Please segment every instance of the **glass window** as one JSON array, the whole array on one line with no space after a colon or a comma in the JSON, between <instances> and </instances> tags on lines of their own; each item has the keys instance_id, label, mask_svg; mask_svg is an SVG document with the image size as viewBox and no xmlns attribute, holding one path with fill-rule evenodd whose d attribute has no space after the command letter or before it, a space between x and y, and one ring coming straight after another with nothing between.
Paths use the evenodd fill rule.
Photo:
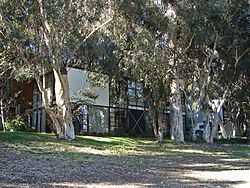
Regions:
<instances>
[{"instance_id":1,"label":"glass window","mask_svg":"<svg viewBox=\"0 0 250 188\"><path fill-rule=\"evenodd\" d=\"M87 123L88 125L87 118L88 110L86 105L82 106L79 110L77 117L76 115L76 120L75 124L76 122L75 126L78 126L81 132L87 132Z\"/></svg>"},{"instance_id":2,"label":"glass window","mask_svg":"<svg viewBox=\"0 0 250 188\"><path fill-rule=\"evenodd\" d=\"M139 83L134 81L128 81L128 93L129 103L130 105L143 107L145 102L143 94L143 88L142 84Z\"/></svg>"},{"instance_id":3,"label":"glass window","mask_svg":"<svg viewBox=\"0 0 250 188\"><path fill-rule=\"evenodd\" d=\"M108 108L100 107L96 107L92 106L94 107L90 107L89 114L89 131L92 132L99 133L103 133L108 132Z\"/></svg>"}]
</instances>

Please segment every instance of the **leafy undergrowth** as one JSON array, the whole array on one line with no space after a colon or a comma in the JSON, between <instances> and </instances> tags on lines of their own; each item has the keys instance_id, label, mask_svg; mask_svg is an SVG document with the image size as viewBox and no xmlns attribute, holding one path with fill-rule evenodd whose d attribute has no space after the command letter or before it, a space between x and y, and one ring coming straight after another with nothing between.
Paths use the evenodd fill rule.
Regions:
<instances>
[{"instance_id":1,"label":"leafy undergrowth","mask_svg":"<svg viewBox=\"0 0 250 188\"><path fill-rule=\"evenodd\" d=\"M60 155L62 158L80 161L93 159L89 156L111 156L115 157L126 156L137 156L141 157L154 156L166 156L180 158L185 156L185 160L191 160L197 157L204 157L214 156L235 158L233 160L245 160L249 161L250 146L247 144L230 144L230 142L224 143L209 144L201 143L175 143L169 140L165 140L163 144L159 145L153 138L139 138L117 137L108 137L86 136L77 136L74 141L70 141L58 140L53 134L41 133L19 132L0 132L0 145L3 145L9 148L13 148L24 153L36 153L43 157L54 155ZM218 169L223 168L219 165Z\"/></svg>"}]
</instances>

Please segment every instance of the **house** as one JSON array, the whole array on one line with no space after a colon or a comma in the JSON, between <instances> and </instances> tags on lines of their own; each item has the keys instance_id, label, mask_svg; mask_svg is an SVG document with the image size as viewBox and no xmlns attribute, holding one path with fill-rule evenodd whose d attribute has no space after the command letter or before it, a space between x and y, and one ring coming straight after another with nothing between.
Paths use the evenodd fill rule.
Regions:
<instances>
[{"instance_id":1,"label":"house","mask_svg":"<svg viewBox=\"0 0 250 188\"><path fill-rule=\"evenodd\" d=\"M1 126L0 127L4 126L2 125L3 119L6 120L6 118L12 118L18 116L25 115L24 119L31 125L31 121L32 117L31 117L29 112L32 108L33 99L32 98L32 94L33 82L24 82L26 83L15 81L17 80L5 80L5 83L0 85L1 97L1 113L0 113L2 121L0 122Z\"/></svg>"},{"instance_id":2,"label":"house","mask_svg":"<svg viewBox=\"0 0 250 188\"><path fill-rule=\"evenodd\" d=\"M143 86L139 82L130 80L127 78L113 79L111 80L107 75L70 67L72 68L68 68L68 76L70 91L70 96L72 103L81 100L90 100L83 95L82 96L81 91L91 92L98 97L88 104L84 104L79 108L78 113L74 114L74 123L76 131L80 133L91 134L102 134L109 133L115 135L130 135L145 136L154 134L150 125L150 120L147 101L144 95L144 91ZM51 132L52 128L50 119L43 109L40 106L42 98L35 81L27 83L23 83L14 81L10 88L16 89L14 91L24 97L33 110L32 114L28 114L26 115L32 127L38 132ZM169 133L169 106L167 101L161 101L161 111L163 115L162 123L166 126L166 129ZM45 87L48 91L52 106L54 101L54 93L53 89L54 81L53 74L47 74L46 77ZM15 115L23 113L24 107L22 102L13 108Z\"/></svg>"},{"instance_id":3,"label":"house","mask_svg":"<svg viewBox=\"0 0 250 188\"><path fill-rule=\"evenodd\" d=\"M88 105L82 105L78 112L74 117L74 123L77 132L86 133L109 133L119 135L126 133L145 135L146 133L146 124L149 128L149 121L145 102L142 96L142 86L135 82L123 83L121 84L114 80L110 81L107 75L98 73L84 71L84 70L76 68L68 68L68 75L70 91L70 96L72 103L81 100L90 100L78 92L80 91L87 90L92 91L97 95L96 99L91 101ZM19 82L15 80L11 80L5 88L1 87L1 91L8 91L12 101L8 107L8 109L4 109L4 117L13 118L17 116L21 116L38 132L51 132L52 130L51 122L49 117L41 106L42 96L35 81L25 82ZM53 105L55 92L53 91L54 81L53 74L47 74L46 77L45 88L48 92L49 96L48 97ZM99 77L99 85L96 80L93 84L93 77ZM29 113L24 113L29 109L30 109Z\"/></svg>"},{"instance_id":4,"label":"house","mask_svg":"<svg viewBox=\"0 0 250 188\"><path fill-rule=\"evenodd\" d=\"M137 82L126 80L125 79L121 81L115 80L109 80L109 77L107 75L96 73L91 73L80 69L74 68L69 68L68 73L69 83L70 89L70 93L72 100L79 99L78 91L84 88L87 88L94 91L98 96L94 102L90 105L84 105L81 110L79 115L76 118L75 124L79 127L81 132L105 133L109 133L117 135L125 134L140 135L142 136L148 134L148 130L152 133L149 122L149 118L147 106L145 100L143 96L143 87ZM100 86L96 86L95 87L88 75L92 75L92 77L98 77ZM84 99L84 97L80 97L80 99Z\"/></svg>"}]
</instances>

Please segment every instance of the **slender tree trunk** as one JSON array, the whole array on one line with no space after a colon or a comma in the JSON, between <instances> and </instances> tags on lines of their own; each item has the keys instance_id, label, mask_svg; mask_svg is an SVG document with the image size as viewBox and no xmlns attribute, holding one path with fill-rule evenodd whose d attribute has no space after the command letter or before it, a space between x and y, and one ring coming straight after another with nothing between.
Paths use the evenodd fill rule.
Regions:
<instances>
[{"instance_id":1,"label":"slender tree trunk","mask_svg":"<svg viewBox=\"0 0 250 188\"><path fill-rule=\"evenodd\" d=\"M217 102L213 102L212 106L214 118L213 116L213 127L210 138L210 143L213 143L213 139L214 139L217 133L219 126L220 126L223 138L227 138L228 137L224 127L220 116L220 112L224 104L225 98L224 100L224 96L223 99L218 102L217 100Z\"/></svg>"},{"instance_id":2,"label":"slender tree trunk","mask_svg":"<svg viewBox=\"0 0 250 188\"><path fill-rule=\"evenodd\" d=\"M187 92L184 90L183 90L185 95L186 101L185 99L185 104L188 108L189 111L190 109L191 114L191 118L190 116L191 121L191 125L192 137L193 141L196 141L197 140L197 136L195 131L196 123L195 125L194 114L193 104L194 98L193 100L194 96L194 90L195 78L193 78L191 92L190 96L188 98Z\"/></svg>"},{"instance_id":3,"label":"slender tree trunk","mask_svg":"<svg viewBox=\"0 0 250 188\"><path fill-rule=\"evenodd\" d=\"M250 124L249 119L246 120L247 126L246 124L247 128L246 127L247 130L247 137L250 141Z\"/></svg>"},{"instance_id":4,"label":"slender tree trunk","mask_svg":"<svg viewBox=\"0 0 250 188\"><path fill-rule=\"evenodd\" d=\"M162 113L158 110L161 109L160 102L161 102L161 98L159 98L157 104L157 110L158 108L157 112L157 116L155 117L158 125L157 134L158 142L161 143L163 142L164 134L163 136L164 129L162 121L163 117L162 119Z\"/></svg>"},{"instance_id":5,"label":"slender tree trunk","mask_svg":"<svg viewBox=\"0 0 250 188\"><path fill-rule=\"evenodd\" d=\"M150 116L151 122L153 129L154 135L157 139L158 135L158 131L157 124L155 120L156 115L155 112L155 111L150 110Z\"/></svg>"},{"instance_id":6,"label":"slender tree trunk","mask_svg":"<svg viewBox=\"0 0 250 188\"><path fill-rule=\"evenodd\" d=\"M212 131L210 137L210 143L213 143L213 139L215 138L218 131L219 126L222 134L222 137L226 139L228 138L227 134L223 125L218 114L215 114L214 117L212 125L213 125L212 127Z\"/></svg>"},{"instance_id":7,"label":"slender tree trunk","mask_svg":"<svg viewBox=\"0 0 250 188\"><path fill-rule=\"evenodd\" d=\"M196 141L197 140L197 136L195 130L196 125L194 119L194 112L192 108L191 111L191 119L192 133L192 137L193 141Z\"/></svg>"},{"instance_id":8,"label":"slender tree trunk","mask_svg":"<svg viewBox=\"0 0 250 188\"><path fill-rule=\"evenodd\" d=\"M210 124L210 120L212 120L209 108L208 109L209 100L207 92L208 78L210 74L211 69L210 65L212 61L210 61L208 67L208 71L204 68L201 69L200 74L200 84L199 82L200 88L200 95L198 101L198 106L196 112L196 118L198 121L198 117L201 111L203 115L201 116L203 116L204 128L203 136L204 140L208 143L213 143L213 140L218 129L218 125L214 126L215 125L214 123ZM196 127L198 122L196 120Z\"/></svg>"},{"instance_id":9,"label":"slender tree trunk","mask_svg":"<svg viewBox=\"0 0 250 188\"><path fill-rule=\"evenodd\" d=\"M0 130L4 130L5 119L4 118L3 102L3 100L1 97L0 102L0 113L1 117Z\"/></svg>"},{"instance_id":10,"label":"slender tree trunk","mask_svg":"<svg viewBox=\"0 0 250 188\"><path fill-rule=\"evenodd\" d=\"M222 136L224 139L228 139L229 137L227 133L223 123L221 119L219 119L219 125L222 135Z\"/></svg>"},{"instance_id":11,"label":"slender tree trunk","mask_svg":"<svg viewBox=\"0 0 250 188\"><path fill-rule=\"evenodd\" d=\"M8 95L9 89L7 86L8 86L8 83L10 78L4 74L5 75L1 75L3 76L0 80L0 94L1 92L0 101L0 114L1 118L0 123L0 130L5 130L5 115L4 110L5 102L4 102L6 99Z\"/></svg>"},{"instance_id":12,"label":"slender tree trunk","mask_svg":"<svg viewBox=\"0 0 250 188\"><path fill-rule=\"evenodd\" d=\"M205 134L209 135L210 133L209 140L206 139L207 142L212 143L218 132L219 125L220 126L223 138L227 138L228 137L223 124L220 116L220 112L224 104L225 100L225 95L227 92L226 90L225 93L223 95L223 99L218 101L213 101L211 104L209 101L209 105L212 107L213 111L213 117L211 118L212 122L212 130ZM211 115L210 114L209 110L207 110L207 116Z\"/></svg>"},{"instance_id":13,"label":"slender tree trunk","mask_svg":"<svg viewBox=\"0 0 250 188\"><path fill-rule=\"evenodd\" d=\"M182 110L181 97L180 86L180 82L178 69L178 65L176 65L175 58L173 54L168 63L173 66L173 74L175 77L171 84L170 99L170 119L171 135L171 139L176 141L179 142L184 142L183 123ZM168 31L168 37L169 41L168 44L168 48L174 51L175 51L176 43L177 38L176 37L177 30L176 29L177 24L176 13L176 8L173 3L168 3L168 10L167 10L165 15L169 18Z\"/></svg>"},{"instance_id":14,"label":"slender tree trunk","mask_svg":"<svg viewBox=\"0 0 250 188\"><path fill-rule=\"evenodd\" d=\"M171 87L170 106L170 119L171 135L171 139L180 142L184 142L183 124L182 109L181 99L180 86L180 81L177 76L177 79L172 81Z\"/></svg>"},{"instance_id":15,"label":"slender tree trunk","mask_svg":"<svg viewBox=\"0 0 250 188\"><path fill-rule=\"evenodd\" d=\"M215 138L218 131L219 119L219 118L217 113L215 114L214 115L212 126L212 130L210 134L209 141L209 143L213 143L214 139Z\"/></svg>"},{"instance_id":16,"label":"slender tree trunk","mask_svg":"<svg viewBox=\"0 0 250 188\"><path fill-rule=\"evenodd\" d=\"M210 143L210 137L212 129L210 122L210 116L211 116L208 108L205 113L206 113L205 116L206 119L205 124L203 136L204 140L208 143Z\"/></svg>"},{"instance_id":17,"label":"slender tree trunk","mask_svg":"<svg viewBox=\"0 0 250 188\"><path fill-rule=\"evenodd\" d=\"M159 106L155 104L151 104L149 110L151 122L153 129L154 135L157 139L158 142L161 143L163 142L163 132L164 130L161 124L162 124L159 112L158 110Z\"/></svg>"},{"instance_id":18,"label":"slender tree trunk","mask_svg":"<svg viewBox=\"0 0 250 188\"><path fill-rule=\"evenodd\" d=\"M205 127L204 131L203 136L207 142L211 142L211 138L212 138L211 134L215 134L214 132L219 128L212 126L212 130L211 131L210 122L210 112L208 108L209 103L209 99L207 91L208 86L209 82L208 83L211 70L211 66L215 56L215 53L211 53L213 54L209 57L207 57L205 64L204 64L202 69L200 71L199 85L200 89L200 94L197 104L198 102L198 106L196 110L196 119L198 119L198 116L201 111L203 111L206 117L203 117L205 123ZM218 36L217 34L216 36L213 48L213 52L215 52L217 44Z\"/></svg>"},{"instance_id":19,"label":"slender tree trunk","mask_svg":"<svg viewBox=\"0 0 250 188\"><path fill-rule=\"evenodd\" d=\"M192 133L192 137L193 141L196 141L197 140L197 136L195 131L196 123L195 125L194 114L193 104L194 98L193 100L194 96L194 92L195 82L195 78L194 76L192 83L192 89L189 102L191 113L191 119Z\"/></svg>"}]
</instances>

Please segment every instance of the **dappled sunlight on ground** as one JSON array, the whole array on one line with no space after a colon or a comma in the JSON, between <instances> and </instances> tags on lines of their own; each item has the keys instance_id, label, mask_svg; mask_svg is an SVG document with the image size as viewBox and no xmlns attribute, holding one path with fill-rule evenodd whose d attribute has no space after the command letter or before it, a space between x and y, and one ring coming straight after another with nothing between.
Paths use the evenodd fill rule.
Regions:
<instances>
[{"instance_id":1,"label":"dappled sunlight on ground","mask_svg":"<svg viewBox=\"0 0 250 188\"><path fill-rule=\"evenodd\" d=\"M76 136L79 138L86 140L91 140L99 142L113 143L118 144L118 143L121 144L135 144L137 143L135 139L123 137L107 137L91 136Z\"/></svg>"},{"instance_id":2,"label":"dappled sunlight on ground","mask_svg":"<svg viewBox=\"0 0 250 188\"><path fill-rule=\"evenodd\" d=\"M250 170L224 170L222 171L194 171L186 173L185 176L189 178L195 178L201 181L208 181L223 182L231 182L231 186L229 187L241 188L239 187L249 188L250 186Z\"/></svg>"},{"instance_id":3,"label":"dappled sunlight on ground","mask_svg":"<svg viewBox=\"0 0 250 188\"><path fill-rule=\"evenodd\" d=\"M234 158L222 158L224 159L220 159L220 161L231 162L237 161L235 162L239 161L240 163L242 161L243 162L247 160L243 158L236 158L238 159Z\"/></svg>"},{"instance_id":4,"label":"dappled sunlight on ground","mask_svg":"<svg viewBox=\"0 0 250 188\"><path fill-rule=\"evenodd\" d=\"M153 184L137 184L139 183L133 184L122 184L116 185L118 184L101 183L97 184L98 183L91 184L87 184L80 182L61 182L57 183L41 183L39 186L35 185L34 186L34 187L51 187L58 188L56 187L73 188L139 188L152 187L156 186ZM0 185L1 187L16 188L22 188L33 187L33 186L32 184L25 184L19 183L18 185L14 183L4 183Z\"/></svg>"},{"instance_id":5,"label":"dappled sunlight on ground","mask_svg":"<svg viewBox=\"0 0 250 188\"><path fill-rule=\"evenodd\" d=\"M89 139L96 140L94 141L107 142L111 142L114 140L111 138L106 137L102 137L88 136L84 136L84 138Z\"/></svg>"},{"instance_id":6,"label":"dappled sunlight on ground","mask_svg":"<svg viewBox=\"0 0 250 188\"><path fill-rule=\"evenodd\" d=\"M62 183L53 183L47 184L47 185L55 187L63 187L76 188L80 187L80 188L84 187L85 188L138 188L151 187L155 185L153 184L129 184L118 184L120 185L105 183L96 184L98 183L92 184L85 184L77 182L77 183L68 182L64 182Z\"/></svg>"},{"instance_id":7,"label":"dappled sunlight on ground","mask_svg":"<svg viewBox=\"0 0 250 188\"><path fill-rule=\"evenodd\" d=\"M201 163L203 164L199 163L196 164L194 163L190 164L184 164L181 166L190 167L195 167L193 166L200 167L205 167L216 166L220 164L212 163Z\"/></svg>"},{"instance_id":8,"label":"dappled sunlight on ground","mask_svg":"<svg viewBox=\"0 0 250 188\"><path fill-rule=\"evenodd\" d=\"M181 149L172 149L169 151L176 152L190 153L205 154L213 154L210 152L206 152L201 150L197 150L187 149L189 150Z\"/></svg>"},{"instance_id":9,"label":"dappled sunlight on ground","mask_svg":"<svg viewBox=\"0 0 250 188\"><path fill-rule=\"evenodd\" d=\"M108 151L95 149L90 147L77 147L71 146L69 147L68 147L67 151L70 152L83 153L90 154L101 155L105 156L106 155L110 155L110 153Z\"/></svg>"},{"instance_id":10,"label":"dappled sunlight on ground","mask_svg":"<svg viewBox=\"0 0 250 188\"><path fill-rule=\"evenodd\" d=\"M117 137L77 136L76 140L70 142L62 140L58 140L50 135L43 134L23 133L0 133L0 187L11 187L15 188L30 187L66 187L64 188L83 187L89 188L96 187L119 187L123 188L132 187L156 187L187 188L222 187L237 188L249 186L250 175L249 145L234 145L195 143L183 143L179 144L165 139L164 144L157 144L154 139Z\"/></svg>"}]
</instances>

